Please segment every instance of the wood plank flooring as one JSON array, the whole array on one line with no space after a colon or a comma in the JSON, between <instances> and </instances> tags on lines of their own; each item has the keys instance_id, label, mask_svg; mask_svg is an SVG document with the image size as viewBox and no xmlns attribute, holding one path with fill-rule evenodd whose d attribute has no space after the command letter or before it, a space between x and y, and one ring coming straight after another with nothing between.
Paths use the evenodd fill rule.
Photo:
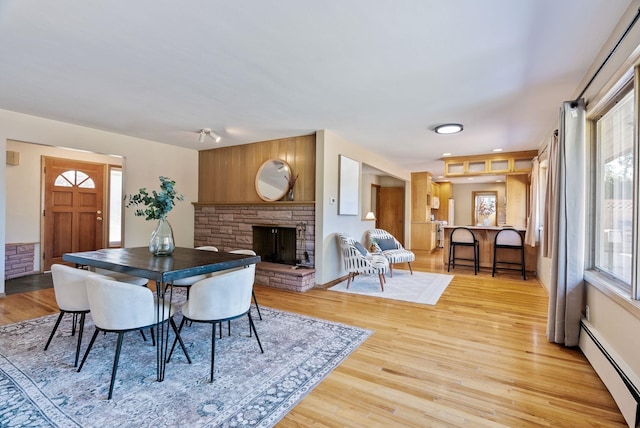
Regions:
<instances>
[{"instance_id":1,"label":"wood plank flooring","mask_svg":"<svg viewBox=\"0 0 640 428\"><path fill-rule=\"evenodd\" d=\"M421 305L315 289L305 293L287 292L259 286L255 289L260 305L372 329L375 333L281 420L278 427L545 427L622 427L626 425L612 398L579 349L571 349L548 343L545 335L548 298L544 289L534 277L523 282L517 274L500 274L494 279L486 268L476 277L469 268L458 268L451 283L435 306ZM53 290L49 289L10 296L0 300L0 325L57 312ZM441 264L442 253L416 252L415 270L446 273Z\"/></svg>"}]
</instances>

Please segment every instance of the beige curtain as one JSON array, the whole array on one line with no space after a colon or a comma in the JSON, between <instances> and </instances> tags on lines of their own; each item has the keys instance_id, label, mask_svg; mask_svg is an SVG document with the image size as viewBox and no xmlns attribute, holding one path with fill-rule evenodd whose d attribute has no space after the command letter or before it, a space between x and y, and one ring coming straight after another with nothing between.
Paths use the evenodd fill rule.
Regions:
<instances>
[{"instance_id":1,"label":"beige curtain","mask_svg":"<svg viewBox=\"0 0 640 428\"><path fill-rule=\"evenodd\" d=\"M532 168L530 188L530 202L529 204L530 214L527 220L527 226L525 236L525 244L535 247L538 237L537 231L539 226L538 217L538 188L539 166L538 157L535 157L532 162Z\"/></svg>"},{"instance_id":2,"label":"beige curtain","mask_svg":"<svg viewBox=\"0 0 640 428\"><path fill-rule=\"evenodd\" d=\"M565 102L560 113L559 136L556 143L550 147L547 205L549 209L549 221L545 221L545 235L550 232L549 249L551 253L551 272L547 335L549 341L570 346L578 345L584 289L583 275L584 268L586 206L585 189L586 191L585 174L586 167L585 114L584 100L577 102Z\"/></svg>"},{"instance_id":3,"label":"beige curtain","mask_svg":"<svg viewBox=\"0 0 640 428\"><path fill-rule=\"evenodd\" d=\"M556 183L555 180L556 169L554 165L557 160L558 140L558 133L556 132L552 137L547 149L548 149L548 163L546 183L545 194L545 203L543 217L543 233L540 241L543 243L543 256L547 258L551 258L551 246L553 233L552 206L551 200L555 192Z\"/></svg>"}]
</instances>

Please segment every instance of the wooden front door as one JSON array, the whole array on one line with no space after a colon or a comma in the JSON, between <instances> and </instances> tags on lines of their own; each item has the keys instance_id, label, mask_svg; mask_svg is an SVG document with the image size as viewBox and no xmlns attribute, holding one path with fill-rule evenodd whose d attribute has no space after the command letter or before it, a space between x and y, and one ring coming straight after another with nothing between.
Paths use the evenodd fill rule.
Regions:
<instances>
[{"instance_id":1,"label":"wooden front door","mask_svg":"<svg viewBox=\"0 0 640 428\"><path fill-rule=\"evenodd\" d=\"M49 270L52 264L62 262L62 255L67 252L90 251L103 248L104 233L103 218L103 201L105 165L57 158L44 157L44 186L43 257L43 270Z\"/></svg>"},{"instance_id":2,"label":"wooden front door","mask_svg":"<svg viewBox=\"0 0 640 428\"><path fill-rule=\"evenodd\" d=\"M380 187L377 200L378 216L376 227L388 231L404 246L404 187Z\"/></svg>"}]
</instances>

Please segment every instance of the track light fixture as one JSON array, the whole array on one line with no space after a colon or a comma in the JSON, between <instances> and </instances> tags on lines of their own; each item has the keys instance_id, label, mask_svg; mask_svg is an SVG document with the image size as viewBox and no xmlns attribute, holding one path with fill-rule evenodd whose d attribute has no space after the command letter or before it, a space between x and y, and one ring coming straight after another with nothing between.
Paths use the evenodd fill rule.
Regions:
<instances>
[{"instance_id":1,"label":"track light fixture","mask_svg":"<svg viewBox=\"0 0 640 428\"><path fill-rule=\"evenodd\" d=\"M221 137L209 128L205 128L200 130L199 141L200 143L204 143L206 134L207 135L209 135L216 143L220 141Z\"/></svg>"}]
</instances>

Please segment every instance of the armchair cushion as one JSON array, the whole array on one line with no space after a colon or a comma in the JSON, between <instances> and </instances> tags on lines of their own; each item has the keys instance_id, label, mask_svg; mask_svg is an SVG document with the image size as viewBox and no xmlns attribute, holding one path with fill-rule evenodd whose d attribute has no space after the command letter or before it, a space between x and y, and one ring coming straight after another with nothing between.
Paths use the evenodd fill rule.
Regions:
<instances>
[{"instance_id":1,"label":"armchair cushion","mask_svg":"<svg viewBox=\"0 0 640 428\"><path fill-rule=\"evenodd\" d=\"M397 249L396 242L396 240L392 237L393 238L382 239L378 239L377 242L378 245L382 252L383 251L392 250Z\"/></svg>"},{"instance_id":2,"label":"armchair cushion","mask_svg":"<svg viewBox=\"0 0 640 428\"><path fill-rule=\"evenodd\" d=\"M362 255L366 257L368 253L368 252L360 242L355 242L355 244L354 244L356 248Z\"/></svg>"}]
</instances>

